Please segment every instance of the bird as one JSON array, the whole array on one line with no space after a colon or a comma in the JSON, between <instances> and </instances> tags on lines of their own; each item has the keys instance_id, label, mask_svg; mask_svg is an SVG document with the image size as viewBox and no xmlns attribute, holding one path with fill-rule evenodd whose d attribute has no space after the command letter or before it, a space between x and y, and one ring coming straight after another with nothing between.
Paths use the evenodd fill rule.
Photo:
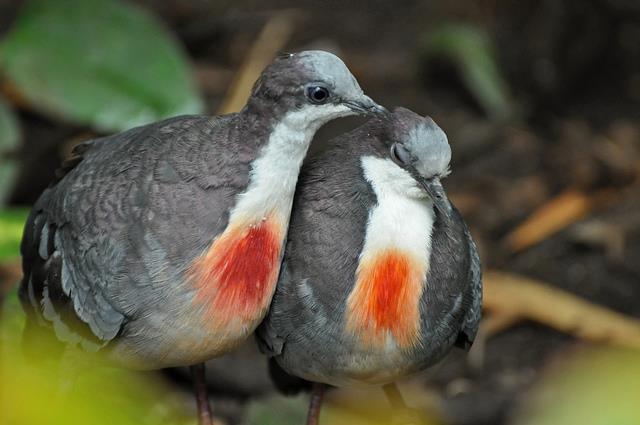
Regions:
<instances>
[{"instance_id":1,"label":"bird","mask_svg":"<svg viewBox=\"0 0 640 425\"><path fill-rule=\"evenodd\" d=\"M481 266L476 246L465 222L447 196L441 181L450 171L451 149L445 134L432 119L398 107L386 116L374 117L360 127L330 141L322 152L308 158L299 176L279 280L269 312L256 332L259 347L269 357L272 378L280 389L294 391L305 384L313 383L307 424L317 425L324 390L327 385L341 387L382 386L393 408L410 412L394 382L439 362L455 345L468 349L474 340L481 315L482 295Z\"/></svg>"},{"instance_id":2,"label":"bird","mask_svg":"<svg viewBox=\"0 0 640 425\"><path fill-rule=\"evenodd\" d=\"M298 172L315 132L328 121L349 115L382 113L386 110L367 96L342 60L327 51L305 51L280 55L262 71L242 111L222 116L180 116L137 127L121 133L80 143L62 166L52 184L40 195L28 216L21 245L24 276L18 292L27 316L27 329L50 328L66 346L102 353L110 362L134 369L155 369L178 366L192 366L200 423L211 424L211 414L204 384L204 361L229 351L251 334L265 315L275 289Z\"/></svg>"}]
</instances>

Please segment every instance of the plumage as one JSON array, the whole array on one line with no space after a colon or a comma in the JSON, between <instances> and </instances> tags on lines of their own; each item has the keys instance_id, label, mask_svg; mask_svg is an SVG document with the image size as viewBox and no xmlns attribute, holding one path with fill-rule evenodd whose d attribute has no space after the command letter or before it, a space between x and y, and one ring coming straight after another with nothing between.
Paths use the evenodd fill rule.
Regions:
<instances>
[{"instance_id":1,"label":"plumage","mask_svg":"<svg viewBox=\"0 0 640 425\"><path fill-rule=\"evenodd\" d=\"M104 345L119 334L123 339L130 333L149 339L168 342L164 326L174 315L193 316L188 300L194 288L174 284L181 281L189 265L227 225L227 212L234 204L234 194L246 189L251 158L259 146L244 142L243 152L235 152L244 125L239 116L221 118L181 117L149 125L87 144L82 160L55 185L46 190L35 205L27 225L36 227L33 240L26 233L22 247L27 283L31 273L57 274L58 279L34 280L36 294L45 288L56 288L60 300L68 299L64 306L56 303L57 309L74 309L78 317ZM45 258L32 252L48 233L50 241ZM174 300L186 299L183 303L174 302L171 311L166 311L168 297ZM57 313L52 306L51 318L58 316L60 320L69 314ZM67 341L69 335L57 335Z\"/></svg>"},{"instance_id":2,"label":"plumage","mask_svg":"<svg viewBox=\"0 0 640 425\"><path fill-rule=\"evenodd\" d=\"M265 313L274 290L298 171L315 131L325 122L345 115L382 110L362 91L341 60L326 52L304 52L278 59L264 70L242 112L219 117L193 116L175 117L81 144L64 164L51 186L39 197L27 221L22 246L24 277L19 293L30 320L53 328L60 341L100 351L126 366L146 369L199 363L231 348L252 332ZM308 85L326 87L331 96L321 104L307 96Z\"/></svg>"},{"instance_id":3,"label":"plumage","mask_svg":"<svg viewBox=\"0 0 640 425\"><path fill-rule=\"evenodd\" d=\"M390 337L399 347L410 347L416 343L420 332L419 309L419 302L423 289L424 269L411 253L390 248L378 253L371 259L360 259L355 284L347 300L347 308L345 312L345 329L354 339L358 339L360 344L375 348L384 347Z\"/></svg>"},{"instance_id":4,"label":"plumage","mask_svg":"<svg viewBox=\"0 0 640 425\"><path fill-rule=\"evenodd\" d=\"M211 315L214 327L225 328L228 333L234 329L231 325L234 320L244 324L265 310L270 300L272 285L277 276L281 257L281 246L285 229L272 216L257 224L248 224L231 229L220 236L206 253L193 262L189 273L198 289L193 303L198 306L204 304L208 311L204 314ZM217 314L221 317L216 320Z\"/></svg>"},{"instance_id":5,"label":"plumage","mask_svg":"<svg viewBox=\"0 0 640 425\"><path fill-rule=\"evenodd\" d=\"M447 174L450 154L446 137L433 121L399 108L388 118L373 119L357 129L331 141L326 150L308 160L301 172L296 191L281 273L269 313L256 332L260 346L273 361L274 376L280 386L296 386L302 383L294 378L339 386L354 386L389 383L430 366L442 358L455 343L467 346L473 342L480 317L482 291L480 265L475 245L463 219L443 193L429 194L439 187L439 178ZM402 149L406 164L392 161L390 150ZM422 185L434 185L428 192Z\"/></svg>"}]
</instances>

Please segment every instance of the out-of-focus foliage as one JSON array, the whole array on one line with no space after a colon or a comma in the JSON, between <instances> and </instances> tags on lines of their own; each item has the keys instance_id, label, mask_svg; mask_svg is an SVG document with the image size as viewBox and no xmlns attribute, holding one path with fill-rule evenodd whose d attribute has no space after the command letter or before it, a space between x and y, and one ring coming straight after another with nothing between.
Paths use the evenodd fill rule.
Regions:
<instances>
[{"instance_id":1,"label":"out-of-focus foliage","mask_svg":"<svg viewBox=\"0 0 640 425\"><path fill-rule=\"evenodd\" d=\"M4 299L1 305L0 316L0 339L2 343L0 346L0 353L2 357L0 361L5 362L6 355L15 352L15 348L10 345L19 343L25 322L25 316L21 308L19 300L17 296L17 291L13 291Z\"/></svg>"},{"instance_id":2,"label":"out-of-focus foliage","mask_svg":"<svg viewBox=\"0 0 640 425\"><path fill-rule=\"evenodd\" d=\"M424 42L424 53L427 59L434 57L439 57L452 62L458 70L467 88L490 117L494 119L503 119L508 117L511 112L508 91L501 75L492 43L490 39L481 29L469 24L448 24L435 29L426 34Z\"/></svg>"},{"instance_id":3,"label":"out-of-focus foliage","mask_svg":"<svg viewBox=\"0 0 640 425\"><path fill-rule=\"evenodd\" d=\"M297 425L305 423L308 406L308 398L306 395L297 397L275 396L260 400L255 401L249 404L247 412L247 425Z\"/></svg>"},{"instance_id":4,"label":"out-of-focus foliage","mask_svg":"<svg viewBox=\"0 0 640 425\"><path fill-rule=\"evenodd\" d=\"M19 256L19 247L25 222L28 215L28 210L24 209L7 209L5 210L0 210L0 261L2 260L16 258Z\"/></svg>"},{"instance_id":5,"label":"out-of-focus foliage","mask_svg":"<svg viewBox=\"0 0 640 425\"><path fill-rule=\"evenodd\" d=\"M394 418L393 413L387 405L377 405L369 403L365 406L357 406L359 411L357 414L350 409L343 407L335 407L327 409L323 414L323 421L328 424L335 425L387 425L397 423L401 424L405 423L419 425L441 425L439 421L423 417L419 418L409 418L405 419L398 416ZM367 409L366 414L363 414L363 409Z\"/></svg>"},{"instance_id":6,"label":"out-of-focus foliage","mask_svg":"<svg viewBox=\"0 0 640 425\"><path fill-rule=\"evenodd\" d=\"M546 425L569 424L592 425L640 425L640 351L616 349L600 349L578 355L573 358L566 359L550 368L545 379L538 385L516 423L518 425Z\"/></svg>"},{"instance_id":7,"label":"out-of-focus foliage","mask_svg":"<svg viewBox=\"0 0 640 425\"><path fill-rule=\"evenodd\" d=\"M364 399L352 400L348 402L343 401L338 405L332 403L330 394L322 407L320 422L324 424L339 425L387 425L391 423L405 423L397 415L394 419L394 414L386 400L381 403L367 401L363 403ZM305 394L294 398L283 396L274 396L253 402L248 406L247 425L297 425L305 423L308 408L309 396ZM441 423L433 418L417 417L413 413L411 418L405 422L417 425L438 425Z\"/></svg>"},{"instance_id":8,"label":"out-of-focus foliage","mask_svg":"<svg viewBox=\"0 0 640 425\"><path fill-rule=\"evenodd\" d=\"M131 4L115 0L29 0L0 48L0 64L10 81L35 109L76 123L87 124L104 131L117 131L171 116L201 112L202 103L194 88L189 67L179 46L163 25L144 10Z\"/></svg>"},{"instance_id":9,"label":"out-of-focus foliage","mask_svg":"<svg viewBox=\"0 0 640 425\"><path fill-rule=\"evenodd\" d=\"M9 191L12 189L17 169L16 162L7 157L14 153L20 140L20 131L17 119L11 110L1 97L0 99L0 206L4 203Z\"/></svg>"},{"instance_id":10,"label":"out-of-focus foliage","mask_svg":"<svg viewBox=\"0 0 640 425\"><path fill-rule=\"evenodd\" d=\"M46 424L51 425L146 425L165 424L169 425L196 424L194 412L185 411L183 402L161 381L146 375L103 366L97 357L84 358L75 356L72 367L58 369L58 361L51 361L44 365L27 360L21 351L21 340L24 318L15 290L7 298L3 306L0 327L1 348L0 367L2 378L0 382L0 403L3 407L0 413L0 423L19 425ZM38 349L43 361L57 351L54 347L44 345ZM60 392L61 381L73 384L69 390Z\"/></svg>"}]
</instances>

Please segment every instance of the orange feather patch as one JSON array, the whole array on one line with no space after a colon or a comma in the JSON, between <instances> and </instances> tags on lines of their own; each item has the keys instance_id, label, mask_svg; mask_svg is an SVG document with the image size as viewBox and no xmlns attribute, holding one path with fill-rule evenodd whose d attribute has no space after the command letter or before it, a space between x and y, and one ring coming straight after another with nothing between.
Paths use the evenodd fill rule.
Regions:
<instances>
[{"instance_id":1,"label":"orange feather patch","mask_svg":"<svg viewBox=\"0 0 640 425\"><path fill-rule=\"evenodd\" d=\"M419 300L422 294L425 269L416 258L397 249L387 249L368 259L363 259L358 267L356 283L347 301L346 320L346 330L358 338L365 346L384 347L388 335L392 336L399 347L406 348L415 344L419 335L420 327Z\"/></svg>"},{"instance_id":2,"label":"orange feather patch","mask_svg":"<svg viewBox=\"0 0 640 425\"><path fill-rule=\"evenodd\" d=\"M195 302L206 305L204 317L213 322L214 327L223 327L235 318L240 319L242 323L250 323L260 318L267 308L277 280L283 232L277 221L272 218L257 223L238 226L230 226L212 245L205 254L192 265L191 274L197 289Z\"/></svg>"}]
</instances>

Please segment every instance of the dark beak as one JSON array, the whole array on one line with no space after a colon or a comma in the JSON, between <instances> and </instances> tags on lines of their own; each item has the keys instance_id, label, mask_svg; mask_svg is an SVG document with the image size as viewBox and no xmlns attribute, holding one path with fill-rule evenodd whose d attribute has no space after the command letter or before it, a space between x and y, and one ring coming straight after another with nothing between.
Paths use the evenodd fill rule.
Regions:
<instances>
[{"instance_id":1,"label":"dark beak","mask_svg":"<svg viewBox=\"0 0 640 425\"><path fill-rule=\"evenodd\" d=\"M433 201L436 211L444 218L450 217L451 210L451 206L438 176L426 179L420 177L419 182Z\"/></svg>"},{"instance_id":2,"label":"dark beak","mask_svg":"<svg viewBox=\"0 0 640 425\"><path fill-rule=\"evenodd\" d=\"M353 111L359 114L364 114L368 115L372 114L383 115L388 113L387 109L373 101L369 96L363 95L359 100L355 101L346 101L343 103Z\"/></svg>"}]
</instances>

